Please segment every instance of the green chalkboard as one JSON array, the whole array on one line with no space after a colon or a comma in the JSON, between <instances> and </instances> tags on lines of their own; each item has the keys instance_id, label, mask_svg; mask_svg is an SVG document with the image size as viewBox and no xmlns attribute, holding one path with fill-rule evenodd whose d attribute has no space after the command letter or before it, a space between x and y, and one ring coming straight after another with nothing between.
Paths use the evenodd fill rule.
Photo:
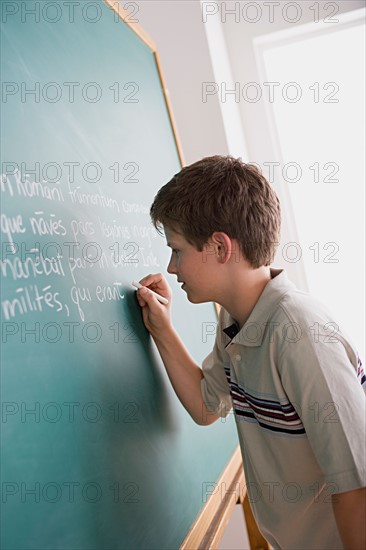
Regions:
<instances>
[{"instance_id":1,"label":"green chalkboard","mask_svg":"<svg viewBox=\"0 0 366 550\"><path fill-rule=\"evenodd\" d=\"M197 427L177 399L151 337L146 331L131 283L150 272L166 271L169 253L165 240L154 231L149 218L148 209L158 189L181 169L178 153L153 50L103 2L2 2L2 39L1 226L2 406L1 429L2 549L178 549L205 501L204 482L216 482L237 445L235 424L231 418L208 427ZM173 322L198 365L212 348L216 324L214 304L191 305L173 277L166 275L174 291Z\"/></svg>"}]
</instances>

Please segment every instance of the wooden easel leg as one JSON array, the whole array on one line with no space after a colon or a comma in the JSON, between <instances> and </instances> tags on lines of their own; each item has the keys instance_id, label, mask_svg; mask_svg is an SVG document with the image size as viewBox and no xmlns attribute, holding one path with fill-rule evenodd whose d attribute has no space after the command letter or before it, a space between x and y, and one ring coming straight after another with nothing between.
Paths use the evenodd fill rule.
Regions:
<instances>
[{"instance_id":1,"label":"wooden easel leg","mask_svg":"<svg viewBox=\"0 0 366 550\"><path fill-rule=\"evenodd\" d=\"M260 532L257 525L251 509L247 494L246 493L243 501L241 498L241 503L243 507L244 516L247 529L250 546L251 550L269 550L269 545Z\"/></svg>"}]
</instances>

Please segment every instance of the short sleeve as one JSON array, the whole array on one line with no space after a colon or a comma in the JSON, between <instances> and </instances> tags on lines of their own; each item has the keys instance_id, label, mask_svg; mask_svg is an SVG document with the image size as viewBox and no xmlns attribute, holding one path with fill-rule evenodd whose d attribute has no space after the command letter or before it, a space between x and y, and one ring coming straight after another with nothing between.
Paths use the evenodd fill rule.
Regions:
<instances>
[{"instance_id":1,"label":"short sleeve","mask_svg":"<svg viewBox=\"0 0 366 550\"><path fill-rule=\"evenodd\" d=\"M282 350L279 360L279 368L284 389L302 421L311 447L319 465L332 492L338 493L352 490L366 485L365 459L366 423L365 393L362 387L357 354L347 340L340 334L333 338L326 334L314 335L308 327L302 327L301 336L298 340L299 333L290 341L284 341L283 336L280 346Z\"/></svg>"},{"instance_id":2,"label":"short sleeve","mask_svg":"<svg viewBox=\"0 0 366 550\"><path fill-rule=\"evenodd\" d=\"M201 390L204 402L209 411L221 417L226 417L232 409L232 401L230 393L230 388L225 370L230 369L230 360L229 356L225 351L219 348L222 346L220 334L220 322L217 327L215 341L213 349L209 355L203 360L202 367L203 377L201 381Z\"/></svg>"}]
</instances>

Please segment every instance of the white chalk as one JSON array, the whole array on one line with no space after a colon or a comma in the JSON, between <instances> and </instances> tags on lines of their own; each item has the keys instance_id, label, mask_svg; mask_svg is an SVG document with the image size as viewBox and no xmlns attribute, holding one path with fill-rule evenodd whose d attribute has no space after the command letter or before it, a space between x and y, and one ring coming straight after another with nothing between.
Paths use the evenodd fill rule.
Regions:
<instances>
[{"instance_id":1,"label":"white chalk","mask_svg":"<svg viewBox=\"0 0 366 550\"><path fill-rule=\"evenodd\" d=\"M169 300L164 297L149 289L148 289L160 302L166 305L169 304ZM133 281L132 280L132 285L138 289L144 288L148 288L143 286L140 283Z\"/></svg>"}]
</instances>

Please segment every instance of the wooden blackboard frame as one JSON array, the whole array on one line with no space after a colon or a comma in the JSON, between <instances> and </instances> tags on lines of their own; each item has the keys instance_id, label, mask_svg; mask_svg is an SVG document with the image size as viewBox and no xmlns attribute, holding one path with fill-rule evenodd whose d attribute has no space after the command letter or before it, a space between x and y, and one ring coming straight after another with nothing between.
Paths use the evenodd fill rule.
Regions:
<instances>
[{"instance_id":1,"label":"wooden blackboard frame","mask_svg":"<svg viewBox=\"0 0 366 550\"><path fill-rule=\"evenodd\" d=\"M173 135L181 167L183 168L185 164L184 156L181 142L174 117L169 95L169 91L166 86L161 64L160 63L156 45L155 43L142 27L136 22L130 19L131 15L124 9L118 0L103 0L127 25L130 29L134 31L139 38L150 48L153 53L158 72L159 77L170 122L172 127ZM217 303L214 303L216 314L218 319L220 307Z\"/></svg>"},{"instance_id":2,"label":"wooden blackboard frame","mask_svg":"<svg viewBox=\"0 0 366 550\"><path fill-rule=\"evenodd\" d=\"M234 507L239 502L243 507L244 519L246 524L251 548L258 550L268 550L269 546L259 531L256 523L252 514L247 494L240 448L239 444L234 453L216 484L220 490L213 492L201 510L180 547L180 550L217 549ZM122 6L118 0L103 0L153 52L168 114L181 167L185 165L182 147L173 113L168 91L157 51L156 44L138 23L130 19L131 15ZM215 302L215 309L218 318L220 306ZM222 495L221 487L225 487L225 499Z\"/></svg>"},{"instance_id":3,"label":"wooden blackboard frame","mask_svg":"<svg viewBox=\"0 0 366 550\"><path fill-rule=\"evenodd\" d=\"M182 168L185 164L182 148L173 114L169 96L169 92L166 86L162 70L157 51L156 45L149 35L146 33L138 23L131 19L131 14L126 11L119 2L118 0L103 0L124 22L130 28L134 31L137 35L151 50L154 56L166 105L173 132L175 142L181 166Z\"/></svg>"}]
</instances>

